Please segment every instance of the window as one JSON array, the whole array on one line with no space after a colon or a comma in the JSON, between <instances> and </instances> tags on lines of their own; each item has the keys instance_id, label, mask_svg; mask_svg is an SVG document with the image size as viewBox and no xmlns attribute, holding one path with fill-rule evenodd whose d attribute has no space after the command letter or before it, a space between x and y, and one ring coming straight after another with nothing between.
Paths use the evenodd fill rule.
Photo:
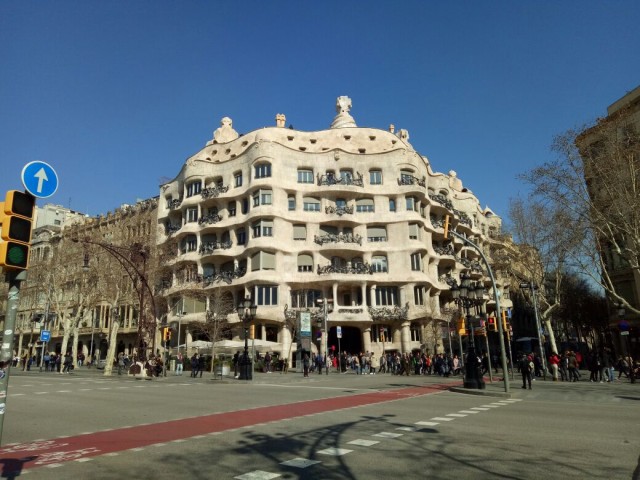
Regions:
<instances>
[{"instance_id":1,"label":"window","mask_svg":"<svg viewBox=\"0 0 640 480\"><path fill-rule=\"evenodd\" d=\"M376 305L381 306L389 306L398 304L398 291L397 287L391 286L378 286L375 291L376 301Z\"/></svg>"},{"instance_id":2,"label":"window","mask_svg":"<svg viewBox=\"0 0 640 480\"><path fill-rule=\"evenodd\" d=\"M249 203L248 199L244 198L242 201L242 213L244 214L248 213L249 209Z\"/></svg>"},{"instance_id":3,"label":"window","mask_svg":"<svg viewBox=\"0 0 640 480\"><path fill-rule=\"evenodd\" d=\"M372 259L372 268L373 272L388 272L387 257L385 256L379 255L381 256L373 256Z\"/></svg>"},{"instance_id":4,"label":"window","mask_svg":"<svg viewBox=\"0 0 640 480\"><path fill-rule=\"evenodd\" d=\"M243 178L241 170L240 172L235 172L234 175L234 183L235 187L239 187L242 186L243 182Z\"/></svg>"},{"instance_id":5,"label":"window","mask_svg":"<svg viewBox=\"0 0 640 480\"><path fill-rule=\"evenodd\" d=\"M199 221L198 220L198 208L196 207L192 207L187 209L186 214L186 223L190 223Z\"/></svg>"},{"instance_id":6,"label":"window","mask_svg":"<svg viewBox=\"0 0 640 480\"><path fill-rule=\"evenodd\" d=\"M418 240L419 238L419 225L414 223L410 224L409 225L409 239Z\"/></svg>"},{"instance_id":7,"label":"window","mask_svg":"<svg viewBox=\"0 0 640 480\"><path fill-rule=\"evenodd\" d=\"M418 211L418 208L417 203L415 197L410 196L412 197L406 197L406 210L409 211Z\"/></svg>"},{"instance_id":8,"label":"window","mask_svg":"<svg viewBox=\"0 0 640 480\"><path fill-rule=\"evenodd\" d=\"M201 182L199 181L194 181L196 182L192 182L187 185L187 192L186 196L189 197L200 193L201 191Z\"/></svg>"},{"instance_id":9,"label":"window","mask_svg":"<svg viewBox=\"0 0 640 480\"><path fill-rule=\"evenodd\" d=\"M275 254L260 251L251 256L251 271L264 270L275 270Z\"/></svg>"},{"instance_id":10,"label":"window","mask_svg":"<svg viewBox=\"0 0 640 480\"><path fill-rule=\"evenodd\" d=\"M420 286L414 286L414 304L417 305L424 305L424 287Z\"/></svg>"},{"instance_id":11,"label":"window","mask_svg":"<svg viewBox=\"0 0 640 480\"><path fill-rule=\"evenodd\" d=\"M245 245L246 243L246 232L244 228L241 228L236 231L236 237L238 246L239 245Z\"/></svg>"},{"instance_id":12,"label":"window","mask_svg":"<svg viewBox=\"0 0 640 480\"><path fill-rule=\"evenodd\" d=\"M360 199L356 201L356 211L359 212L374 212L374 203L373 199L369 198L364 198L366 199Z\"/></svg>"},{"instance_id":13,"label":"window","mask_svg":"<svg viewBox=\"0 0 640 480\"><path fill-rule=\"evenodd\" d=\"M412 253L410 259L411 257L411 270L414 271L421 271L421 257L420 253Z\"/></svg>"},{"instance_id":14,"label":"window","mask_svg":"<svg viewBox=\"0 0 640 480\"><path fill-rule=\"evenodd\" d=\"M313 259L311 255L307 254L300 254L297 259L298 272L313 272Z\"/></svg>"},{"instance_id":15,"label":"window","mask_svg":"<svg viewBox=\"0 0 640 480\"><path fill-rule=\"evenodd\" d=\"M261 189L253 193L253 206L256 207L260 205L272 205L272 190L265 190Z\"/></svg>"},{"instance_id":16,"label":"window","mask_svg":"<svg viewBox=\"0 0 640 480\"><path fill-rule=\"evenodd\" d=\"M320 231L322 235L337 235L338 231L337 227L328 225L324 225L320 226Z\"/></svg>"},{"instance_id":17,"label":"window","mask_svg":"<svg viewBox=\"0 0 640 480\"><path fill-rule=\"evenodd\" d=\"M293 308L308 308L317 307L317 300L322 298L322 292L319 290L310 290L305 289L301 290L295 290L291 292L291 304Z\"/></svg>"},{"instance_id":18,"label":"window","mask_svg":"<svg viewBox=\"0 0 640 480\"><path fill-rule=\"evenodd\" d=\"M255 285L255 291L256 305L260 306L277 305L278 303L278 289L277 285Z\"/></svg>"},{"instance_id":19,"label":"window","mask_svg":"<svg viewBox=\"0 0 640 480\"><path fill-rule=\"evenodd\" d=\"M313 184L314 182L313 170L302 169L299 169L298 172L298 183L302 183Z\"/></svg>"},{"instance_id":20,"label":"window","mask_svg":"<svg viewBox=\"0 0 640 480\"><path fill-rule=\"evenodd\" d=\"M262 220L257 222L252 225L253 233L253 237L256 238L263 236L271 237L273 234L273 220Z\"/></svg>"},{"instance_id":21,"label":"window","mask_svg":"<svg viewBox=\"0 0 640 480\"><path fill-rule=\"evenodd\" d=\"M236 203L235 201L231 201L230 203L229 201L227 208L229 217L233 217L236 216Z\"/></svg>"},{"instance_id":22,"label":"window","mask_svg":"<svg viewBox=\"0 0 640 480\"><path fill-rule=\"evenodd\" d=\"M271 164L267 163L263 163L255 166L255 177L256 179L261 178L271 177Z\"/></svg>"},{"instance_id":23,"label":"window","mask_svg":"<svg viewBox=\"0 0 640 480\"><path fill-rule=\"evenodd\" d=\"M288 197L288 210L290 211L294 211L296 208L296 200L295 196L291 195L289 196Z\"/></svg>"},{"instance_id":24,"label":"window","mask_svg":"<svg viewBox=\"0 0 640 480\"><path fill-rule=\"evenodd\" d=\"M382 184L382 172L379 170L370 170L369 175L370 173L370 184L374 185L378 185Z\"/></svg>"},{"instance_id":25,"label":"window","mask_svg":"<svg viewBox=\"0 0 640 480\"><path fill-rule=\"evenodd\" d=\"M320 210L320 201L314 198L306 197L303 200L303 210L306 211L312 211L319 212Z\"/></svg>"},{"instance_id":26,"label":"window","mask_svg":"<svg viewBox=\"0 0 640 480\"><path fill-rule=\"evenodd\" d=\"M307 232L306 225L302 224L297 224L299 225L293 225L293 239L296 240L306 240Z\"/></svg>"},{"instance_id":27,"label":"window","mask_svg":"<svg viewBox=\"0 0 640 480\"><path fill-rule=\"evenodd\" d=\"M340 173L340 177L342 181L343 184L349 185L352 183L353 177L353 172L350 170L341 170Z\"/></svg>"},{"instance_id":28,"label":"window","mask_svg":"<svg viewBox=\"0 0 640 480\"><path fill-rule=\"evenodd\" d=\"M387 242L387 237L386 228L383 226L379 227L367 227L367 242Z\"/></svg>"},{"instance_id":29,"label":"window","mask_svg":"<svg viewBox=\"0 0 640 480\"><path fill-rule=\"evenodd\" d=\"M391 212L395 212L396 210L396 203L395 199L389 199L389 211Z\"/></svg>"},{"instance_id":30,"label":"window","mask_svg":"<svg viewBox=\"0 0 640 480\"><path fill-rule=\"evenodd\" d=\"M409 170L401 170L400 175L401 173L401 184L404 185L409 185L413 184L413 171Z\"/></svg>"},{"instance_id":31,"label":"window","mask_svg":"<svg viewBox=\"0 0 640 480\"><path fill-rule=\"evenodd\" d=\"M197 247L197 239L195 235L189 235L183 239L181 247L181 253L193 252L196 251Z\"/></svg>"},{"instance_id":32,"label":"window","mask_svg":"<svg viewBox=\"0 0 640 480\"><path fill-rule=\"evenodd\" d=\"M346 200L341 198L337 198L335 204L337 209L344 209L347 205Z\"/></svg>"}]
</instances>

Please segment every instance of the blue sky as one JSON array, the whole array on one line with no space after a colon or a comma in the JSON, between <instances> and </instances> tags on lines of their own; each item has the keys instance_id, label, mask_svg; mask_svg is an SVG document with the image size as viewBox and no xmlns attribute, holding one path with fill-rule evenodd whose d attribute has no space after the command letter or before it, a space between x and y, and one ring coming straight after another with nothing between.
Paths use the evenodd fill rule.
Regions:
<instances>
[{"instance_id":1,"label":"blue sky","mask_svg":"<svg viewBox=\"0 0 640 480\"><path fill-rule=\"evenodd\" d=\"M142 198L158 195L160 182L177 175L185 159L204 146L224 115L232 118L239 133L274 124L275 113L286 113L287 123L304 132L325 129L333 120L336 96L347 95L353 99L352 114L359 126L387 129L390 123L408 130L413 147L429 159L435 172L456 171L467 187L498 214L507 217L509 199L528 193L516 175L552 158L549 147L555 135L606 114L606 107L640 84L640 65L638 61L640 2L624 1L437 2L433 1L224 1L54 1L3 0L0 9L0 192L21 188L21 167L33 160L45 160L57 170L61 182L58 192L46 201L96 215Z\"/></svg>"}]
</instances>

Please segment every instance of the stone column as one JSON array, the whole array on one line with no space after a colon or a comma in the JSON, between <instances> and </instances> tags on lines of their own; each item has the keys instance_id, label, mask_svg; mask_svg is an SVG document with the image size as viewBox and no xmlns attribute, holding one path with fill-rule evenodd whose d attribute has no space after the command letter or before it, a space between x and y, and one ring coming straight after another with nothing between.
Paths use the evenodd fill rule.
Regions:
<instances>
[{"instance_id":1,"label":"stone column","mask_svg":"<svg viewBox=\"0 0 640 480\"><path fill-rule=\"evenodd\" d=\"M407 321L402 323L401 328L401 353L410 352L410 343L411 339L410 328L410 322Z\"/></svg>"},{"instance_id":2,"label":"stone column","mask_svg":"<svg viewBox=\"0 0 640 480\"><path fill-rule=\"evenodd\" d=\"M263 323L259 326L261 327L260 338L261 340L265 341L266 339L266 324Z\"/></svg>"},{"instance_id":3,"label":"stone column","mask_svg":"<svg viewBox=\"0 0 640 480\"><path fill-rule=\"evenodd\" d=\"M371 352L371 327L366 327L362 333L363 337L363 350L366 352Z\"/></svg>"},{"instance_id":4,"label":"stone column","mask_svg":"<svg viewBox=\"0 0 640 480\"><path fill-rule=\"evenodd\" d=\"M281 357L287 362L290 367L292 365L291 358L292 349L291 348L292 339L290 330L287 326L283 326L280 332L280 342L282 346Z\"/></svg>"}]
</instances>

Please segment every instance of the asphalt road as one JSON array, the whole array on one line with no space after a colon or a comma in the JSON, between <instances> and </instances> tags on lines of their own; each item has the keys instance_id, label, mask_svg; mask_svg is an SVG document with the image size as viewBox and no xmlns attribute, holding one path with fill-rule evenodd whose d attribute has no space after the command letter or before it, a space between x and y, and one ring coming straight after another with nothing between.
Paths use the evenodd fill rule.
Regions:
<instances>
[{"instance_id":1,"label":"asphalt road","mask_svg":"<svg viewBox=\"0 0 640 480\"><path fill-rule=\"evenodd\" d=\"M143 478L223 479L260 480L273 478L292 479L418 479L485 478L528 479L583 478L640 479L640 384L618 383L613 384L534 382L533 390L521 390L518 377L512 384L511 398L470 395L446 390L460 380L435 377L360 376L331 374L304 379L298 374L258 374L252 382L171 377L150 381L119 377L106 378L84 370L72 375L21 373L11 376L0 458L4 466L2 477L102 479ZM502 392L502 382L488 386L488 392Z\"/></svg>"}]
</instances>

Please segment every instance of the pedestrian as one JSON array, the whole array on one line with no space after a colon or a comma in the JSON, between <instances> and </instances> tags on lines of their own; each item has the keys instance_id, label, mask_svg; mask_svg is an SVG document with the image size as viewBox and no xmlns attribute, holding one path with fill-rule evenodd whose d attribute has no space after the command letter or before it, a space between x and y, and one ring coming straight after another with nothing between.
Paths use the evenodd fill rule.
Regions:
<instances>
[{"instance_id":1,"label":"pedestrian","mask_svg":"<svg viewBox=\"0 0 640 480\"><path fill-rule=\"evenodd\" d=\"M124 353L122 352L121 351L118 355L118 375L121 375L125 367L124 358Z\"/></svg>"},{"instance_id":2,"label":"pedestrian","mask_svg":"<svg viewBox=\"0 0 640 480\"><path fill-rule=\"evenodd\" d=\"M239 378L238 374L238 370L239 362L240 351L238 350L233 356L233 361L232 359L234 370L234 378Z\"/></svg>"},{"instance_id":3,"label":"pedestrian","mask_svg":"<svg viewBox=\"0 0 640 480\"><path fill-rule=\"evenodd\" d=\"M73 364L73 359L70 353L71 352L67 352L64 357L64 360L62 373L71 373L71 369Z\"/></svg>"},{"instance_id":4,"label":"pedestrian","mask_svg":"<svg viewBox=\"0 0 640 480\"><path fill-rule=\"evenodd\" d=\"M579 381L578 365L579 365L575 355L572 351L568 351L568 363L569 377L571 382L575 382Z\"/></svg>"},{"instance_id":5,"label":"pedestrian","mask_svg":"<svg viewBox=\"0 0 640 480\"><path fill-rule=\"evenodd\" d=\"M267 352L264 358L265 372L267 373L271 373L271 356L269 352Z\"/></svg>"},{"instance_id":6,"label":"pedestrian","mask_svg":"<svg viewBox=\"0 0 640 480\"><path fill-rule=\"evenodd\" d=\"M608 384L614 381L614 376L613 359L611 354L611 350L608 348L604 348L602 355L602 371L604 379Z\"/></svg>"},{"instance_id":7,"label":"pedestrian","mask_svg":"<svg viewBox=\"0 0 640 480\"><path fill-rule=\"evenodd\" d=\"M200 354L198 358L198 367L199 377L202 378L203 372L205 368L206 364L206 357L202 354Z\"/></svg>"},{"instance_id":8,"label":"pedestrian","mask_svg":"<svg viewBox=\"0 0 640 480\"><path fill-rule=\"evenodd\" d=\"M175 375L178 376L182 376L184 365L184 358L181 352L178 352L176 359L176 366Z\"/></svg>"},{"instance_id":9,"label":"pedestrian","mask_svg":"<svg viewBox=\"0 0 640 480\"><path fill-rule=\"evenodd\" d=\"M195 378L197 374L198 370L199 362L197 353L194 353L192 357L191 358L190 364L191 368L191 378Z\"/></svg>"},{"instance_id":10,"label":"pedestrian","mask_svg":"<svg viewBox=\"0 0 640 480\"><path fill-rule=\"evenodd\" d=\"M309 373L310 361L309 355L306 353L304 353L303 360L303 367L304 377L309 377Z\"/></svg>"},{"instance_id":11,"label":"pedestrian","mask_svg":"<svg viewBox=\"0 0 640 480\"><path fill-rule=\"evenodd\" d=\"M522 355L519 366L522 377L523 384L521 389L526 389L528 384L528 389L531 390L532 388L532 375L534 371L535 367L531 356Z\"/></svg>"},{"instance_id":12,"label":"pedestrian","mask_svg":"<svg viewBox=\"0 0 640 480\"><path fill-rule=\"evenodd\" d=\"M376 372L376 371L379 367L379 360L372 351L370 361L370 374L375 376Z\"/></svg>"},{"instance_id":13,"label":"pedestrian","mask_svg":"<svg viewBox=\"0 0 640 480\"><path fill-rule=\"evenodd\" d=\"M551 368L553 381L558 381L558 374L559 368L558 366L560 362L560 358L556 352L552 352L551 356L549 358L549 363Z\"/></svg>"}]
</instances>

